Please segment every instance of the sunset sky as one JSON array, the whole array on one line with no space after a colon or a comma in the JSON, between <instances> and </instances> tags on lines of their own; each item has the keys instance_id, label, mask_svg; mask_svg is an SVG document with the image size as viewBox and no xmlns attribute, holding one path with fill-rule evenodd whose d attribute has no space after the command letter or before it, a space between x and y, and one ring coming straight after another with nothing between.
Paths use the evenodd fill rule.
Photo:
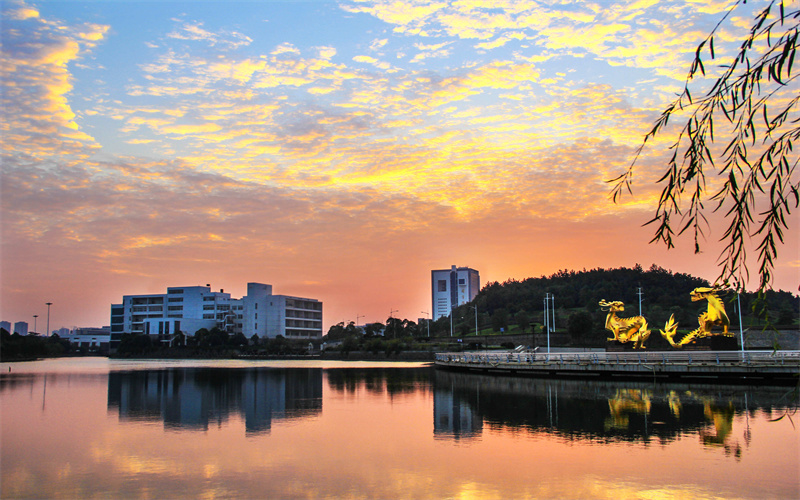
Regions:
<instances>
[{"instance_id":1,"label":"sunset sky","mask_svg":"<svg viewBox=\"0 0 800 500\"><path fill-rule=\"evenodd\" d=\"M633 195L614 205L607 180L623 173L656 117L682 87L695 48L733 2L644 0L584 2L488 0L197 1L3 1L2 6L2 287L0 320L30 322L38 314L38 331L45 331L46 302L52 302L50 328L109 325L109 306L128 294L164 293L168 286L210 285L241 298L248 282L271 283L274 293L315 298L324 302L324 330L338 321L385 321L389 314L415 320L430 310L430 271L457 265L478 269L482 283L548 275L561 270L657 265L714 281L723 227L710 227L703 254L695 255L691 238L681 238L675 250L649 243L653 228L640 226L651 217L660 188L655 183L666 163L669 133L652 142L637 165ZM775 287L797 293L800 274L797 215L794 211L776 269ZM752 14L766 3L750 1L722 26L716 49L723 56L751 24Z\"/></svg>"}]
</instances>

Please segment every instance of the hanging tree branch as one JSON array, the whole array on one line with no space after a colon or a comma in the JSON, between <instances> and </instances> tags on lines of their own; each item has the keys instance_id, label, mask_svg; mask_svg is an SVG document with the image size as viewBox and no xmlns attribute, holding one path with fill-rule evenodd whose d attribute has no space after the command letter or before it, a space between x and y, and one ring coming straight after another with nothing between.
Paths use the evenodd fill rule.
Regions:
<instances>
[{"instance_id":1,"label":"hanging tree branch","mask_svg":"<svg viewBox=\"0 0 800 500\"><path fill-rule=\"evenodd\" d=\"M694 234L695 252L699 252L703 229L707 224L704 200L714 201L712 212L724 210L727 227L721 239L725 245L720 255L720 281L736 283L738 287L749 278L746 245L751 236L757 238L759 290L764 290L771 284L775 262L791 210L800 205L800 182L797 178L798 156L793 147L800 136L800 118L798 114L797 73L794 67L800 23L800 10L786 11L783 1L772 0L756 17L749 32L742 42L735 57L704 95L698 98L691 96L690 85L697 76L706 76L705 62L716 59L714 38L721 25L744 1L738 0L697 48L682 92L663 111L636 151L634 159L627 171L608 182L613 183L612 199L618 203L626 192L632 194L634 168L648 141L664 131L674 114L685 111L689 114L676 139L669 148L673 151L664 173L657 182L663 186L653 218L646 223L656 225L652 242L662 242L669 248L674 247L673 215L682 217L677 236L691 229ZM714 119L725 121L731 130L729 141L720 155L711 150L715 140ZM724 180L717 192L707 193L706 171L713 171ZM682 195L690 195L688 205L682 201Z\"/></svg>"}]
</instances>

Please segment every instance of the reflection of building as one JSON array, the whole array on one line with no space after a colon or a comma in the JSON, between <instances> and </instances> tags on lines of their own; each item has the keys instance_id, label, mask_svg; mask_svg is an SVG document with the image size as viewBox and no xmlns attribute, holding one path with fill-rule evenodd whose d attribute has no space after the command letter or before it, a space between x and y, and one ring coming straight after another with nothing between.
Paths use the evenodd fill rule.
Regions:
<instances>
[{"instance_id":1,"label":"reflection of building","mask_svg":"<svg viewBox=\"0 0 800 500\"><path fill-rule=\"evenodd\" d=\"M448 270L431 270L432 312L432 319L435 320L441 317L450 315L452 309L468 302L475 298L480 289L480 279L478 271L467 267L459 267L453 266Z\"/></svg>"},{"instance_id":2,"label":"reflection of building","mask_svg":"<svg viewBox=\"0 0 800 500\"><path fill-rule=\"evenodd\" d=\"M168 341L178 332L193 336L197 330L219 328L231 334L242 333L248 338L257 335L262 338L282 336L297 339L317 339L322 337L322 304L319 300L272 294L272 285L258 283L247 283L247 296L236 300L223 290L212 292L210 286L169 287L166 294L125 295L121 304L111 304L111 324L112 344L114 348L122 333L146 334Z\"/></svg>"},{"instance_id":3,"label":"reflection of building","mask_svg":"<svg viewBox=\"0 0 800 500\"><path fill-rule=\"evenodd\" d=\"M434 392L434 435L450 437L456 439L478 437L482 431L482 418L466 400L462 400L455 392L437 388Z\"/></svg>"},{"instance_id":4,"label":"reflection of building","mask_svg":"<svg viewBox=\"0 0 800 500\"><path fill-rule=\"evenodd\" d=\"M489 423L492 431L501 428L522 429L559 435L570 440L622 440L649 444L655 439L662 443L669 443L689 434L698 435L704 446L721 449L727 454L739 457L745 448L734 427L736 416L754 411L759 408L779 409L785 402L785 388L778 386L762 386L747 388L717 384L707 386L669 383L656 385L638 382L557 379L540 379L527 377L503 376L436 370L433 377L434 401L434 433L437 438L464 439L480 434L483 421ZM749 430L745 430L744 445L750 442Z\"/></svg>"},{"instance_id":5,"label":"reflection of building","mask_svg":"<svg viewBox=\"0 0 800 500\"><path fill-rule=\"evenodd\" d=\"M151 372L112 372L109 376L108 407L117 409L122 419L162 420L168 428L207 429L210 422L225 422L233 413L244 416L246 432L262 432L270 430L273 419L297 418L320 413L322 404L322 369L264 370L190 369L172 370Z\"/></svg>"}]
</instances>

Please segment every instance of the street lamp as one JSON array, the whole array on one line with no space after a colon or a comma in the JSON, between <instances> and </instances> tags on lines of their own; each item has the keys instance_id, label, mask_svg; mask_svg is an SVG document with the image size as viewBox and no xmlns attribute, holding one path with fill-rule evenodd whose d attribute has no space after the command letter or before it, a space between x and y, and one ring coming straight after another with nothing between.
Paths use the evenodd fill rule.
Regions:
<instances>
[{"instance_id":1,"label":"street lamp","mask_svg":"<svg viewBox=\"0 0 800 500\"><path fill-rule=\"evenodd\" d=\"M740 293L741 292L737 291L737 307L739 319L740 332L741 346L741 351L742 355L744 354L745 346L744 338L743 333L743 327L741 310Z\"/></svg>"},{"instance_id":2,"label":"street lamp","mask_svg":"<svg viewBox=\"0 0 800 500\"><path fill-rule=\"evenodd\" d=\"M637 294L639 298L639 316L643 315L642 314L642 296L643 294L642 287L638 287L637 290Z\"/></svg>"},{"instance_id":3,"label":"street lamp","mask_svg":"<svg viewBox=\"0 0 800 500\"><path fill-rule=\"evenodd\" d=\"M475 319L476 337L477 337L479 333L478 328L478 315L477 306L470 306L471 309L474 309L475 313Z\"/></svg>"},{"instance_id":4,"label":"street lamp","mask_svg":"<svg viewBox=\"0 0 800 500\"><path fill-rule=\"evenodd\" d=\"M555 329L555 321L554 300L554 296L547 292L544 301L545 328L547 333L547 349L548 355L550 352L550 336L551 328L554 333ZM552 322L551 324L550 317L550 307L552 307Z\"/></svg>"},{"instance_id":5,"label":"street lamp","mask_svg":"<svg viewBox=\"0 0 800 500\"><path fill-rule=\"evenodd\" d=\"M393 338L397 338L396 323L397 322L391 321L392 325L393 332L394 334ZM394 319L393 318L393 313L395 312L399 312L399 310L396 310L390 309L390 320Z\"/></svg>"},{"instance_id":6,"label":"street lamp","mask_svg":"<svg viewBox=\"0 0 800 500\"><path fill-rule=\"evenodd\" d=\"M451 329L450 336L453 337L453 318L454 310L451 306L450 319L450 323Z\"/></svg>"},{"instance_id":7,"label":"street lamp","mask_svg":"<svg viewBox=\"0 0 800 500\"><path fill-rule=\"evenodd\" d=\"M54 303L50 302L47 302L46 304L48 309L47 312L47 325L46 336L49 336L50 328L49 323L50 325L50 306Z\"/></svg>"}]
</instances>

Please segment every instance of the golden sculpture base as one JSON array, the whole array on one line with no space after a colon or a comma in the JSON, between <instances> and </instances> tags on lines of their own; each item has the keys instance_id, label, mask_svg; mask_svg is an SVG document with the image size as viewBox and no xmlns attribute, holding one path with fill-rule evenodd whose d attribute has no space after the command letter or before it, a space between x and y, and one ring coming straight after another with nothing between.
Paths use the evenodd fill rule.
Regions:
<instances>
[{"instance_id":1,"label":"golden sculpture base","mask_svg":"<svg viewBox=\"0 0 800 500\"><path fill-rule=\"evenodd\" d=\"M682 350L693 350L698 351L702 350L707 351L735 351L740 349L739 343L735 337L731 337L719 335L699 339L692 343L683 346Z\"/></svg>"},{"instance_id":2,"label":"golden sculpture base","mask_svg":"<svg viewBox=\"0 0 800 500\"><path fill-rule=\"evenodd\" d=\"M606 352L631 352L639 349L634 349L635 343L631 342L627 342L625 343L613 340L609 341L606 341L606 345L605 348Z\"/></svg>"}]
</instances>

